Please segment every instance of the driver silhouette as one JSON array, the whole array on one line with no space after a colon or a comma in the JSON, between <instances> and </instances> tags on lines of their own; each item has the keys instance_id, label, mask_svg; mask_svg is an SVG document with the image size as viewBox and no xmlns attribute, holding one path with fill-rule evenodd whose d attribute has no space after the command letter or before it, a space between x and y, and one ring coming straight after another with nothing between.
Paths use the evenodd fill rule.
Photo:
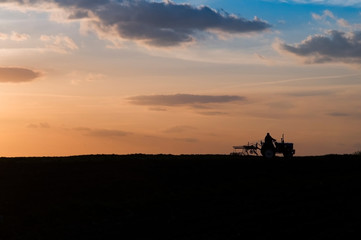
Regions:
<instances>
[{"instance_id":1,"label":"driver silhouette","mask_svg":"<svg viewBox=\"0 0 361 240\"><path fill-rule=\"evenodd\" d=\"M265 141L264 145L267 146L272 146L274 149L274 145L273 142L277 141L273 138L271 136L268 132L267 135L266 134L264 141L265 139Z\"/></svg>"}]
</instances>

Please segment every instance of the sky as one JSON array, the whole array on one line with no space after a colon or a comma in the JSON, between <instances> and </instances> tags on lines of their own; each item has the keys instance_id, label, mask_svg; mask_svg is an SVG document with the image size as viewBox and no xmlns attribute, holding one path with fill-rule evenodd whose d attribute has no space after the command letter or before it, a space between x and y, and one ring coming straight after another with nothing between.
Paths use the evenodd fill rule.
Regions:
<instances>
[{"instance_id":1,"label":"sky","mask_svg":"<svg viewBox=\"0 0 361 240\"><path fill-rule=\"evenodd\" d=\"M294 143L297 155L347 154L361 150L361 0L205 0L186 1L112 0L11 0L0 0L0 156L58 156L92 154L127 154L136 153L159 154L227 154L233 151L232 146L254 143L263 139L268 131L277 141L285 133L285 141Z\"/></svg>"}]
</instances>

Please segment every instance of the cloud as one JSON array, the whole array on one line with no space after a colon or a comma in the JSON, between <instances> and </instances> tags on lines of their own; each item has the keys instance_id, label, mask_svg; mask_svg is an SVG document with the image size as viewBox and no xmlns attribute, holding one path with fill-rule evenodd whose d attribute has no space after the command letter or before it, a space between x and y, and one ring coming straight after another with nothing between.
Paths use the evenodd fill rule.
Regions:
<instances>
[{"instance_id":1,"label":"cloud","mask_svg":"<svg viewBox=\"0 0 361 240\"><path fill-rule=\"evenodd\" d=\"M111 37L115 36L121 40L123 39L139 41L149 45L164 47L169 46L175 46L195 41L196 36L199 32L218 31L216 32L235 34L253 32L260 32L269 29L270 25L256 17L252 20L241 18L225 12L219 12L206 6L194 7L188 4L179 4L168 1L160 2L141 0L127 1L129 0L97 0L93 1L77 0L55 0L51 1L37 0L25 1L21 0L13 1L5 1L0 2L17 2L18 4L28 6L52 3L61 8L69 12L68 19L92 19L93 29L97 31L99 35L103 37L107 35Z\"/></svg>"},{"instance_id":2,"label":"cloud","mask_svg":"<svg viewBox=\"0 0 361 240\"><path fill-rule=\"evenodd\" d=\"M0 31L0 40L7 40L9 38L8 34L4 33L1 33Z\"/></svg>"},{"instance_id":3,"label":"cloud","mask_svg":"<svg viewBox=\"0 0 361 240\"><path fill-rule=\"evenodd\" d=\"M347 28L351 27L350 23L346 20L342 18L338 19L337 20L338 25L343 26L341 27Z\"/></svg>"},{"instance_id":4,"label":"cloud","mask_svg":"<svg viewBox=\"0 0 361 240\"><path fill-rule=\"evenodd\" d=\"M25 41L29 39L30 39L30 35L23 33L18 33L14 31L10 34L2 33L0 31L0 40L6 40L10 39L10 40L18 42Z\"/></svg>"},{"instance_id":5,"label":"cloud","mask_svg":"<svg viewBox=\"0 0 361 240\"><path fill-rule=\"evenodd\" d=\"M203 112L196 112L199 114L207 116L214 116L227 115L228 113L217 111L207 111Z\"/></svg>"},{"instance_id":6,"label":"cloud","mask_svg":"<svg viewBox=\"0 0 361 240\"><path fill-rule=\"evenodd\" d=\"M152 107L148 109L151 111L153 111L164 112L168 110L164 108L162 108L156 107Z\"/></svg>"},{"instance_id":7,"label":"cloud","mask_svg":"<svg viewBox=\"0 0 361 240\"><path fill-rule=\"evenodd\" d=\"M121 137L129 135L130 133L128 132L117 130L98 129L96 129L88 132L88 135L98 137Z\"/></svg>"},{"instance_id":8,"label":"cloud","mask_svg":"<svg viewBox=\"0 0 361 240\"><path fill-rule=\"evenodd\" d=\"M85 128L79 127L81 128L76 128L73 130L79 131L84 133L84 135L96 137L115 138L119 137L123 137L132 134L129 132L119 130L101 129L97 129Z\"/></svg>"},{"instance_id":9,"label":"cloud","mask_svg":"<svg viewBox=\"0 0 361 240\"><path fill-rule=\"evenodd\" d=\"M41 76L42 75L38 72L29 69L16 67L0 67L0 83L8 82L17 83L24 82L28 82L32 81Z\"/></svg>"},{"instance_id":10,"label":"cloud","mask_svg":"<svg viewBox=\"0 0 361 240\"><path fill-rule=\"evenodd\" d=\"M318 20L324 20L328 18L335 19L336 19L336 18L332 12L328 10L324 10L322 15L320 15L313 13L312 14L313 19Z\"/></svg>"},{"instance_id":11,"label":"cloud","mask_svg":"<svg viewBox=\"0 0 361 240\"><path fill-rule=\"evenodd\" d=\"M281 50L291 53L295 55L306 59L306 62L311 63L339 62L350 63L361 63L361 31L348 33L334 30L333 31L329 31L327 35L318 35L310 36L305 40L298 44L290 45L281 42L280 46Z\"/></svg>"},{"instance_id":12,"label":"cloud","mask_svg":"<svg viewBox=\"0 0 361 240\"><path fill-rule=\"evenodd\" d=\"M338 25L343 28L347 28L350 29L352 28L359 29L359 24L356 24L352 25L346 20L345 19L336 17L332 12L328 10L324 10L322 14L323 15L321 15L314 13L311 14L313 19L319 21L325 22L325 23L329 24L331 23L327 21L330 20L330 19L336 23Z\"/></svg>"},{"instance_id":13,"label":"cloud","mask_svg":"<svg viewBox=\"0 0 361 240\"><path fill-rule=\"evenodd\" d=\"M9 37L9 35L5 33L1 33L0 31L0 40L7 40Z\"/></svg>"},{"instance_id":14,"label":"cloud","mask_svg":"<svg viewBox=\"0 0 361 240\"><path fill-rule=\"evenodd\" d=\"M50 128L50 125L48 123L44 122L45 123L34 124L30 124L26 127L31 128L35 128L33 129L39 128L46 129Z\"/></svg>"},{"instance_id":15,"label":"cloud","mask_svg":"<svg viewBox=\"0 0 361 240\"><path fill-rule=\"evenodd\" d=\"M144 1L139 1L125 2L120 3L111 2L108 8L93 11L99 18L103 26L112 26L118 35L123 38L144 41L146 44L160 46L174 46L183 43L192 42L197 31L215 30L227 33L238 33L262 31L270 27L267 23L258 19L248 20L230 15L226 14L222 14L205 6L197 8L184 4L176 4L169 1L161 3Z\"/></svg>"},{"instance_id":16,"label":"cloud","mask_svg":"<svg viewBox=\"0 0 361 240\"><path fill-rule=\"evenodd\" d=\"M179 126L175 126L167 129L162 132L167 133L180 133L188 131L195 130L196 128L191 126L181 125Z\"/></svg>"},{"instance_id":17,"label":"cloud","mask_svg":"<svg viewBox=\"0 0 361 240\"><path fill-rule=\"evenodd\" d=\"M350 114L341 112L330 112L332 113L328 113L327 115L335 117L345 117L350 116Z\"/></svg>"},{"instance_id":18,"label":"cloud","mask_svg":"<svg viewBox=\"0 0 361 240\"><path fill-rule=\"evenodd\" d=\"M100 81L105 79L106 75L105 75L101 73L87 72L77 71L73 71L67 75L68 79L70 79L71 84L76 85L93 82Z\"/></svg>"},{"instance_id":19,"label":"cloud","mask_svg":"<svg viewBox=\"0 0 361 240\"><path fill-rule=\"evenodd\" d=\"M181 94L176 94L172 95L144 95L127 98L131 104L139 105L158 106L182 106L186 105L189 106L203 104L226 103L237 101L245 101L245 98L241 96L223 95L213 96L215 95L203 95Z\"/></svg>"},{"instance_id":20,"label":"cloud","mask_svg":"<svg viewBox=\"0 0 361 240\"><path fill-rule=\"evenodd\" d=\"M331 95L335 93L334 91L326 90L311 90L307 91L295 91L284 94L287 96L298 97L308 97L323 96L327 96Z\"/></svg>"},{"instance_id":21,"label":"cloud","mask_svg":"<svg viewBox=\"0 0 361 240\"><path fill-rule=\"evenodd\" d=\"M68 15L68 19L73 20L81 19L90 18L89 13L88 11L81 10L77 10L72 12Z\"/></svg>"},{"instance_id":22,"label":"cloud","mask_svg":"<svg viewBox=\"0 0 361 240\"><path fill-rule=\"evenodd\" d=\"M30 35L26 34L23 33L23 34L15 32L12 32L11 36L10 37L11 40L16 41L24 41L29 39L30 37Z\"/></svg>"},{"instance_id":23,"label":"cloud","mask_svg":"<svg viewBox=\"0 0 361 240\"><path fill-rule=\"evenodd\" d=\"M337 22L338 18L337 20L336 16L333 14L334 13L328 10L324 10L322 14L323 15L320 15L315 13L311 13L311 15L314 20L321 21L327 21L329 19L336 20Z\"/></svg>"},{"instance_id":24,"label":"cloud","mask_svg":"<svg viewBox=\"0 0 361 240\"><path fill-rule=\"evenodd\" d=\"M53 50L57 52L65 53L71 50L77 50L78 48L77 44L73 41L70 37L62 35L41 35L40 39L41 41L46 43L46 47Z\"/></svg>"}]
</instances>

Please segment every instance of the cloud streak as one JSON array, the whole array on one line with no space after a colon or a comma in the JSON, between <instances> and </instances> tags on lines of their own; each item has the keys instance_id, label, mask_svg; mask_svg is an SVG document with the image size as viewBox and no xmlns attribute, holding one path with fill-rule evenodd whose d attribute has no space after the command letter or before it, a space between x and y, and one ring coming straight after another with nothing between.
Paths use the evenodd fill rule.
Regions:
<instances>
[{"instance_id":1,"label":"cloud streak","mask_svg":"<svg viewBox=\"0 0 361 240\"><path fill-rule=\"evenodd\" d=\"M195 127L183 125L179 125L181 126L175 126L167 129L162 132L166 133L181 133L194 130L196 129Z\"/></svg>"},{"instance_id":2,"label":"cloud streak","mask_svg":"<svg viewBox=\"0 0 361 240\"><path fill-rule=\"evenodd\" d=\"M328 116L339 117L346 117L350 116L350 114L342 112L332 112L327 114Z\"/></svg>"},{"instance_id":3,"label":"cloud streak","mask_svg":"<svg viewBox=\"0 0 361 240\"><path fill-rule=\"evenodd\" d=\"M24 68L16 67L0 67L0 83L7 83L5 82L14 83L28 82L32 81L41 76L41 74L40 73L33 70Z\"/></svg>"},{"instance_id":4,"label":"cloud streak","mask_svg":"<svg viewBox=\"0 0 361 240\"><path fill-rule=\"evenodd\" d=\"M206 6L194 7L188 4L177 4L170 1L160 2L141 0L130 1L124 0L97 0L93 1L77 0L58 0L48 1L40 0L22 1L24 0L10 1L6 0L1 2L16 2L21 5L28 5L39 6L51 3L70 12L67 19L92 19L93 29L97 31L100 36L116 36L121 40L123 39L139 41L149 45L162 47L173 46L194 42L198 33L212 31L234 34L254 32L260 32L271 28L268 23L257 18L250 20L242 18L223 12L216 11Z\"/></svg>"},{"instance_id":5,"label":"cloud streak","mask_svg":"<svg viewBox=\"0 0 361 240\"><path fill-rule=\"evenodd\" d=\"M26 127L36 129L38 128L47 129L51 128L50 127L50 125L48 123L44 122L43 123L35 124L30 124Z\"/></svg>"},{"instance_id":6,"label":"cloud streak","mask_svg":"<svg viewBox=\"0 0 361 240\"><path fill-rule=\"evenodd\" d=\"M327 90L308 90L306 91L295 91L286 93L283 95L294 97L311 97L328 96L332 95L336 92L333 91Z\"/></svg>"},{"instance_id":7,"label":"cloud streak","mask_svg":"<svg viewBox=\"0 0 361 240\"><path fill-rule=\"evenodd\" d=\"M316 35L308 37L307 39L298 44L293 45L283 44L285 43L280 44L281 49L285 51L293 54L299 57L305 58L307 63L318 63L333 62L356 63L361 63L361 31L348 33L334 30L333 31L329 31L327 35Z\"/></svg>"},{"instance_id":8,"label":"cloud streak","mask_svg":"<svg viewBox=\"0 0 361 240\"><path fill-rule=\"evenodd\" d=\"M226 103L238 101L245 101L245 97L240 96L226 95L220 95L216 96L212 95L203 95L181 94L175 94L173 95L146 95L136 96L128 98L130 103L136 105L159 106L184 106L186 105L191 106L201 104L201 105L206 104L213 104Z\"/></svg>"},{"instance_id":9,"label":"cloud streak","mask_svg":"<svg viewBox=\"0 0 361 240\"><path fill-rule=\"evenodd\" d=\"M206 111L204 112L196 112L199 114L206 116L223 116L228 114L226 112L214 111Z\"/></svg>"},{"instance_id":10,"label":"cloud streak","mask_svg":"<svg viewBox=\"0 0 361 240\"><path fill-rule=\"evenodd\" d=\"M73 129L81 132L82 132L87 136L97 137L108 138L115 138L127 136L131 134L130 132L121 131L121 130L102 129L81 128L79 128Z\"/></svg>"}]
</instances>

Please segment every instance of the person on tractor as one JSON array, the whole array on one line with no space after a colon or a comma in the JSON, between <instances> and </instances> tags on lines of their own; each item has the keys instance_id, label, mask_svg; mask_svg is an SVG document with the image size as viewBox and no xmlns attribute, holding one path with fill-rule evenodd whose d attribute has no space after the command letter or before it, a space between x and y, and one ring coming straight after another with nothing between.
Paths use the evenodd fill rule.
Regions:
<instances>
[{"instance_id":1,"label":"person on tractor","mask_svg":"<svg viewBox=\"0 0 361 240\"><path fill-rule=\"evenodd\" d=\"M273 139L269 133L267 133L267 135L265 137L264 142L264 146L266 147L270 147L275 148L274 144L272 143L276 141L274 138Z\"/></svg>"}]
</instances>

